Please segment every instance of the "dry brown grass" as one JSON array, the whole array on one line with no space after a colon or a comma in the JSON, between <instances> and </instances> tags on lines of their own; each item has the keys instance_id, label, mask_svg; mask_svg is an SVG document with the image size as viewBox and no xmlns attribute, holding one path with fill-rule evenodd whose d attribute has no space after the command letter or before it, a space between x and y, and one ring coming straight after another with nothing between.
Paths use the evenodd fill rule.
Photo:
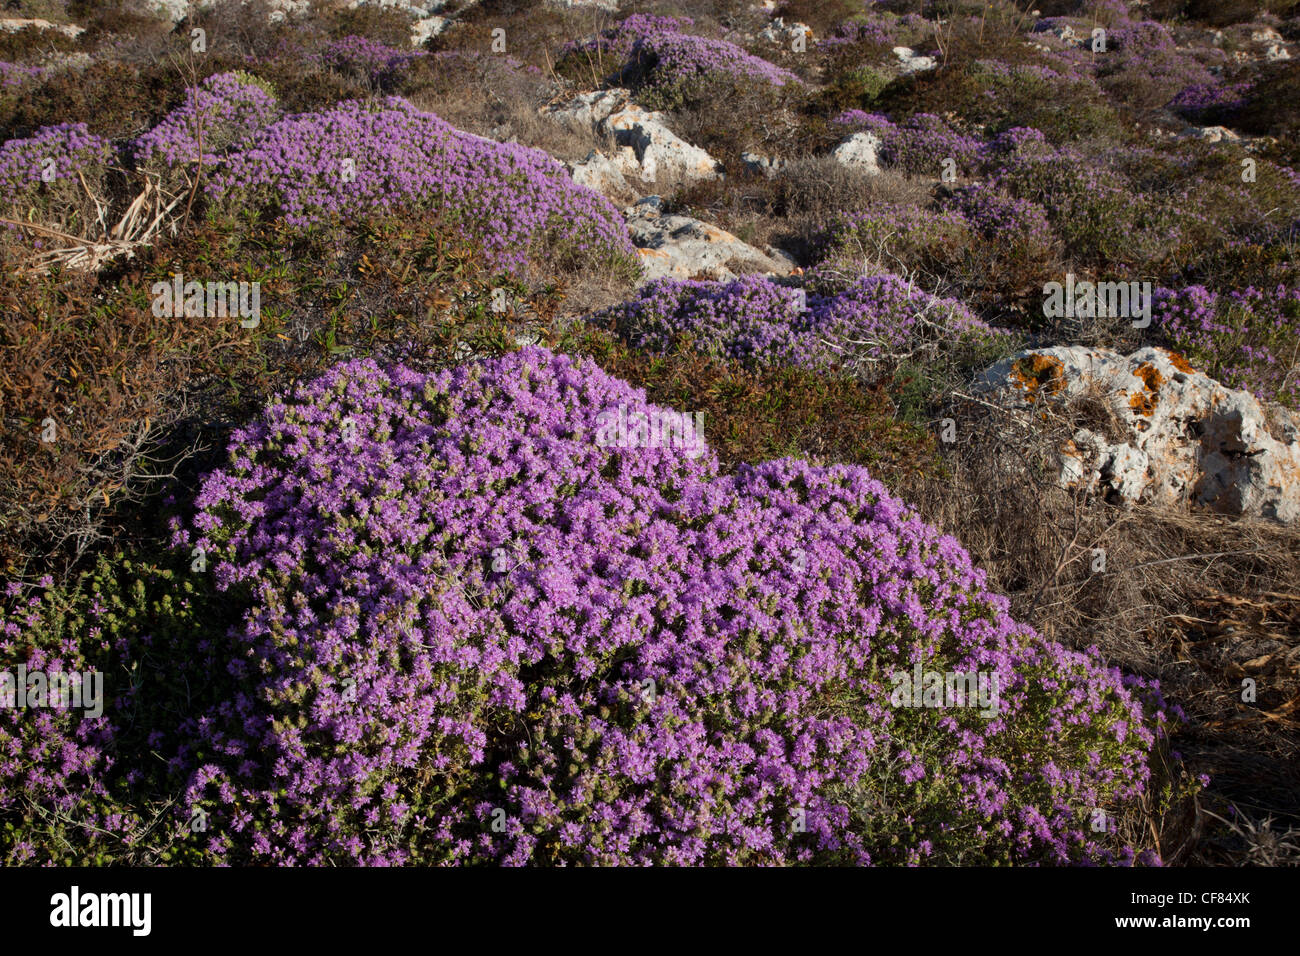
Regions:
<instances>
[{"instance_id":1,"label":"dry brown grass","mask_svg":"<svg viewBox=\"0 0 1300 956\"><path fill-rule=\"evenodd\" d=\"M538 112L542 106L562 95L556 85L540 76L517 72L490 58L486 58L479 63L470 60L423 64L412 80L408 97L416 107L434 113L459 129L503 142L512 140L544 151L559 160L580 161L594 148L609 154L612 145L590 128L557 122ZM466 83L467 73L474 79Z\"/></svg>"},{"instance_id":2,"label":"dry brown grass","mask_svg":"<svg viewBox=\"0 0 1300 956\"><path fill-rule=\"evenodd\" d=\"M783 249L805 263L810 263L825 225L843 211L865 208L878 203L906 202L922 204L929 200L929 186L888 169L873 177L844 166L827 156L791 160L772 177L747 171L738 164L729 164L726 179L695 182L677 190L659 189L661 194L671 198L673 207L728 230L746 242L761 248L770 245Z\"/></svg>"},{"instance_id":3,"label":"dry brown grass","mask_svg":"<svg viewBox=\"0 0 1300 956\"><path fill-rule=\"evenodd\" d=\"M844 213L884 204L927 205L932 187L928 182L908 178L895 170L884 170L873 176L844 166L828 155L794 160L786 166L775 180L779 191L779 206L784 218L781 237L785 246L798 255L809 255L827 224Z\"/></svg>"}]
</instances>

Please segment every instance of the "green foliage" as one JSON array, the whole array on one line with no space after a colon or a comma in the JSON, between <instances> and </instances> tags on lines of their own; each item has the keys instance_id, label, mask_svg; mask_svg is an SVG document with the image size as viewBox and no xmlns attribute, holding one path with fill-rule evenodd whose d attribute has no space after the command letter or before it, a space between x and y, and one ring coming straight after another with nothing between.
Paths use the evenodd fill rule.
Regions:
<instances>
[{"instance_id":1,"label":"green foliage","mask_svg":"<svg viewBox=\"0 0 1300 956\"><path fill-rule=\"evenodd\" d=\"M873 109L879 96L892 80L892 76L882 70L869 66L860 66L835 73L828 84L818 95L818 106L827 112L834 112L854 108L869 111Z\"/></svg>"},{"instance_id":2,"label":"green foliage","mask_svg":"<svg viewBox=\"0 0 1300 956\"><path fill-rule=\"evenodd\" d=\"M897 120L916 113L958 114L969 124L983 125L992 133L1015 127L1033 127L1041 130L1050 142L1065 143L1094 138L1117 139L1124 127L1115 111L1095 83L1066 77L1054 78L1037 75L1032 69L1016 70L1016 65L1042 66L1032 60L1024 64L1003 64L1013 70L1008 74L977 61L954 61L941 68L900 78L882 90L874 107Z\"/></svg>"}]
</instances>

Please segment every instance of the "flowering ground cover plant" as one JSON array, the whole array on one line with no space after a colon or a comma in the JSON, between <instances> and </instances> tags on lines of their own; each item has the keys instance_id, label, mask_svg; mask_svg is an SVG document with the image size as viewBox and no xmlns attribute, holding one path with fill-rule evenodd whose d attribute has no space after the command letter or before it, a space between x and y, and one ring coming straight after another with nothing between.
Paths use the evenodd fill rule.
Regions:
<instances>
[{"instance_id":1,"label":"flowering ground cover plant","mask_svg":"<svg viewBox=\"0 0 1300 956\"><path fill-rule=\"evenodd\" d=\"M1258 396L1295 407L1300 400L1300 386L1291 367L1300 320L1300 289L1280 285L1272 289L1249 288L1220 294L1198 285L1175 290L1160 288L1153 294L1153 311L1161 331L1175 347L1220 380L1253 392Z\"/></svg>"},{"instance_id":2,"label":"flowering ground cover plant","mask_svg":"<svg viewBox=\"0 0 1300 956\"><path fill-rule=\"evenodd\" d=\"M224 822L209 851L227 861L301 862L687 863L1133 861L1133 852L1090 831L1089 814L1139 797L1151 779L1146 757L1168 717L1153 688L1106 667L1096 654L1067 651L1012 620L957 542L929 527L860 468L776 461L721 476L712 454L596 441L598 416L612 407L653 415L638 391L584 363L535 348L435 375L351 362L277 400L231 443L229 464L208 477L174 543L209 555L217 586L251 598L229 668L241 691L188 728L201 759L186 794L187 814L199 809ZM891 705L889 673L918 666L997 673L1002 701L993 720L959 708L938 715Z\"/></svg>"},{"instance_id":3,"label":"flowering ground cover plant","mask_svg":"<svg viewBox=\"0 0 1300 956\"><path fill-rule=\"evenodd\" d=\"M575 43L567 54L603 62L607 56L632 84L647 107L659 109L675 107L706 95L712 83L720 79L731 82L744 81L778 87L800 82L795 75L726 41L683 32L691 23L690 19L634 14L592 39Z\"/></svg>"},{"instance_id":4,"label":"flowering ground cover plant","mask_svg":"<svg viewBox=\"0 0 1300 956\"><path fill-rule=\"evenodd\" d=\"M0 146L0 206L10 218L26 220L34 214L49 224L71 229L77 229L87 214L87 189L100 192L109 167L116 159L116 152L110 142L89 132L85 123L70 123L38 129L31 137L8 140Z\"/></svg>"},{"instance_id":5,"label":"flowering ground cover plant","mask_svg":"<svg viewBox=\"0 0 1300 956\"><path fill-rule=\"evenodd\" d=\"M481 242L493 268L517 272L544 257L560 268L594 262L632 267L632 246L620 217L605 198L570 179L561 166L542 152L513 144L501 144L460 132L433 114L422 112L400 97L390 97L375 103L349 101L323 112L286 116L265 127L254 144L227 153L205 187L210 196L236 207L265 208L294 225L305 227L339 218L362 217L415 206L426 208L469 238Z\"/></svg>"},{"instance_id":6,"label":"flowering ground cover plant","mask_svg":"<svg viewBox=\"0 0 1300 956\"><path fill-rule=\"evenodd\" d=\"M187 90L185 102L166 116L160 123L136 141L134 150L136 163L153 164L163 168L203 160L204 164L213 165L222 149L253 140L279 113L274 93L264 81L243 71L211 75L197 86Z\"/></svg>"},{"instance_id":7,"label":"flowering ground cover plant","mask_svg":"<svg viewBox=\"0 0 1300 956\"><path fill-rule=\"evenodd\" d=\"M0 863L24 865L979 865L1287 863L1299 855L1300 474L1290 410L1300 405L1300 25L1291 0L918 3L914 0L600 3L207 0L189 5L143 0L15 0L0 45L0 588ZM1170 349L1169 366L1087 380L1145 345Z\"/></svg>"},{"instance_id":8,"label":"flowering ground cover plant","mask_svg":"<svg viewBox=\"0 0 1300 956\"><path fill-rule=\"evenodd\" d=\"M1185 87L1170 101L1170 108L1192 121L1205 125L1215 125L1229 122L1246 103L1253 86L1251 81L1230 84L1212 83L1191 84Z\"/></svg>"},{"instance_id":9,"label":"flowering ground cover plant","mask_svg":"<svg viewBox=\"0 0 1300 956\"><path fill-rule=\"evenodd\" d=\"M751 364L785 364L816 368L874 362L921 347L923 343L947 345L989 343L1006 335L985 325L956 300L936 298L895 274L861 276L851 282L804 289L785 286L759 276L745 276L726 282L664 279L648 284L629 302L592 316L592 322L612 322L624 338L637 347L660 351L684 336L701 352Z\"/></svg>"},{"instance_id":10,"label":"flowering ground cover plant","mask_svg":"<svg viewBox=\"0 0 1300 956\"><path fill-rule=\"evenodd\" d=\"M74 711L70 706L41 708L25 712L15 707L19 681L0 683L0 812L12 829L15 815L40 813L62 815L72 820L104 822L81 808L106 796L106 772L112 759L106 753L112 742L112 722L108 715ZM40 673L47 683L50 675L80 675L88 671L87 650L99 634L78 634L76 629L51 627L49 619L62 609L43 606L43 592L53 588L53 578L43 578L32 591L11 582L5 594L6 608L0 614L0 660L7 675L24 677L22 690L26 697L27 681L19 666L29 673ZM0 838L0 858L7 864L29 862L38 851L31 841L35 827L13 840ZM74 827L65 834L78 839L85 836ZM41 693L49 693L48 682Z\"/></svg>"},{"instance_id":11,"label":"flowering ground cover plant","mask_svg":"<svg viewBox=\"0 0 1300 956\"><path fill-rule=\"evenodd\" d=\"M347 75L357 76L366 80L377 89L387 88L414 62L424 55L422 51L399 50L361 36L349 36L329 43L311 58Z\"/></svg>"},{"instance_id":12,"label":"flowering ground cover plant","mask_svg":"<svg viewBox=\"0 0 1300 956\"><path fill-rule=\"evenodd\" d=\"M48 576L29 587L10 581L0 601L0 777L0 859L6 865L153 864L201 860L202 851L186 846L187 820L172 819L164 808L185 782L187 741L178 735L178 718L194 709L217 705L230 683L221 679L221 660L229 651L219 637L233 610L227 596L216 594L205 576L194 573L191 558L181 555L162 564L141 556L99 554L87 571L61 586ZM95 689L46 708L33 704L29 681L27 711L13 707L17 687L3 681L24 674L41 673L46 696L62 674ZM170 761L141 760L148 752L175 754Z\"/></svg>"},{"instance_id":13,"label":"flowering ground cover plant","mask_svg":"<svg viewBox=\"0 0 1300 956\"><path fill-rule=\"evenodd\" d=\"M0 87L7 88L20 86L25 82L40 78L46 71L40 67L4 61L0 61Z\"/></svg>"}]
</instances>

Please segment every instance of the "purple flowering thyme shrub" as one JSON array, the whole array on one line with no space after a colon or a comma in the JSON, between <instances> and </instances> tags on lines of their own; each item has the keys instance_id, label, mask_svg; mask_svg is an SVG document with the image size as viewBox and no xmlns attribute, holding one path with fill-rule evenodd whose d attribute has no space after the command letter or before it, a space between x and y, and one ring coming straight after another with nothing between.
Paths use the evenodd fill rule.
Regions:
<instances>
[{"instance_id":1,"label":"purple flowering thyme shrub","mask_svg":"<svg viewBox=\"0 0 1300 956\"><path fill-rule=\"evenodd\" d=\"M11 581L0 595L0 674L27 674L25 708L17 706L17 687L7 687L0 675L0 863L18 865L201 862L205 851L202 838L188 831L188 820L173 819L165 806L183 790L192 756L187 735L192 721L230 695L232 682L222 672L231 655L221 636L241 604L229 594L217 594L204 573L196 572L190 555L177 555L168 567L136 554L99 554L90 569L62 586L47 577L31 588ZM62 675L75 685L60 701L51 692ZM30 676L39 670L43 685Z\"/></svg>"},{"instance_id":2,"label":"purple flowering thyme shrub","mask_svg":"<svg viewBox=\"0 0 1300 956\"><path fill-rule=\"evenodd\" d=\"M387 46L369 38L358 36L346 36L341 39L327 43L319 53L311 55L308 59L319 62L344 76L362 80L375 89L388 89L399 79L411 64L426 55L423 51L402 50Z\"/></svg>"},{"instance_id":3,"label":"purple flowering thyme shrub","mask_svg":"<svg viewBox=\"0 0 1300 956\"><path fill-rule=\"evenodd\" d=\"M653 109L670 109L700 99L719 81L739 81L774 87L800 83L795 75L745 51L727 41L679 33L660 33L641 37L633 48L633 65L639 76L637 83L646 106Z\"/></svg>"},{"instance_id":4,"label":"purple flowering thyme shrub","mask_svg":"<svg viewBox=\"0 0 1300 956\"><path fill-rule=\"evenodd\" d=\"M881 113L871 113L858 109L848 109L833 118L832 123L855 132L864 131L873 133L880 139L879 160L883 166L900 169L910 174L938 177L943 159L950 158L954 161L958 175L969 175L977 165L983 144L979 139L956 131L942 117L925 113L916 114L897 125Z\"/></svg>"},{"instance_id":5,"label":"purple flowering thyme shrub","mask_svg":"<svg viewBox=\"0 0 1300 956\"><path fill-rule=\"evenodd\" d=\"M1300 355L1296 349L1300 336L1300 288L1279 285L1271 290L1249 287L1242 291L1214 292L1199 284L1178 289L1157 288L1152 296L1153 322L1175 350L1187 356L1194 366L1228 385L1249 390L1261 398L1300 407Z\"/></svg>"},{"instance_id":6,"label":"purple flowering thyme shrub","mask_svg":"<svg viewBox=\"0 0 1300 956\"><path fill-rule=\"evenodd\" d=\"M48 68L26 64L4 61L0 61L0 89L7 90L21 85L32 80L39 79L48 72Z\"/></svg>"},{"instance_id":7,"label":"purple flowering thyme shrub","mask_svg":"<svg viewBox=\"0 0 1300 956\"><path fill-rule=\"evenodd\" d=\"M260 419L234 436L228 465L204 480L191 527L177 527L175 543L208 553L218 588L241 587L252 597L228 668L243 690L194 725L199 762L184 807L212 815L212 856L232 862L445 862L643 864L1134 862L1134 851L1088 826L1096 807L1116 811L1142 795L1151 777L1146 758L1167 719L1155 688L1106 667L1095 652L1070 652L1013 621L957 541L928 526L861 468L778 460L723 476L697 428L589 363L534 348L430 376L353 361L273 402ZM999 688L997 703L985 709L911 707L899 678L920 670L981 672Z\"/></svg>"},{"instance_id":8,"label":"purple flowering thyme shrub","mask_svg":"<svg viewBox=\"0 0 1300 956\"><path fill-rule=\"evenodd\" d=\"M638 101L649 109L672 109L698 101L719 85L739 82L778 87L800 82L795 75L726 41L682 32L681 28L692 25L690 19L634 14L589 40L576 42L564 53L569 62L602 63L619 75L620 81L630 83L638 94Z\"/></svg>"},{"instance_id":9,"label":"purple flowering thyme shrub","mask_svg":"<svg viewBox=\"0 0 1300 956\"><path fill-rule=\"evenodd\" d=\"M1142 21L1125 24L1111 31L1108 37L1108 45L1113 48L1098 60L1099 83L1113 98L1128 105L1143 108L1153 108L1169 102L1180 90L1193 85L1204 85L1213 82L1214 76L1197 58L1177 48L1173 37L1165 26L1155 21ZM1222 51L1211 51L1222 57Z\"/></svg>"},{"instance_id":10,"label":"purple flowering thyme shrub","mask_svg":"<svg viewBox=\"0 0 1300 956\"><path fill-rule=\"evenodd\" d=\"M203 160L204 165L216 164L218 153L230 147L251 142L263 128L273 121L279 112L273 91L266 82L242 71L210 75L197 86L187 90L185 102L166 116L159 124L136 140L134 150L137 164L162 168Z\"/></svg>"},{"instance_id":11,"label":"purple flowering thyme shrub","mask_svg":"<svg viewBox=\"0 0 1300 956\"><path fill-rule=\"evenodd\" d=\"M1138 191L1120 166L1120 158L1102 160L1075 147L1044 149L1036 141L1026 140L1003 155L989 178L1017 199L1029 201L1043 208L1055 233L1063 240L1067 252L1087 263L1146 263L1156 258L1177 239L1170 232L1177 213L1157 198Z\"/></svg>"},{"instance_id":12,"label":"purple flowering thyme shrub","mask_svg":"<svg viewBox=\"0 0 1300 956\"><path fill-rule=\"evenodd\" d=\"M685 336L700 352L751 365L793 365L807 368L856 367L927 349L995 343L1006 335L980 321L956 300L935 297L895 274L879 274L803 290L780 285L756 274L725 281L663 279L645 285L632 300L590 317L595 322L611 321L621 336L635 346L661 352Z\"/></svg>"},{"instance_id":13,"label":"purple flowering thyme shrub","mask_svg":"<svg viewBox=\"0 0 1300 956\"><path fill-rule=\"evenodd\" d=\"M0 209L7 218L38 222L75 233L87 226L94 214L94 203L86 191L103 200L109 168L117 156L110 142L90 133L85 123L67 123L41 128L32 137L9 140L0 145Z\"/></svg>"},{"instance_id":14,"label":"purple flowering thyme shrub","mask_svg":"<svg viewBox=\"0 0 1300 956\"><path fill-rule=\"evenodd\" d=\"M254 142L224 156L205 187L212 198L230 206L263 209L299 227L413 208L430 210L463 237L481 243L491 268L519 273L538 261L559 269L583 268L598 264L633 273L636 256L621 217L603 196L573 181L560 165L542 152L515 144L501 144L462 132L431 113L422 112L401 98L391 97L375 103L345 102L323 112L288 115L267 126Z\"/></svg>"},{"instance_id":15,"label":"purple flowering thyme shrub","mask_svg":"<svg viewBox=\"0 0 1300 956\"><path fill-rule=\"evenodd\" d=\"M1029 200L1012 197L987 180L980 180L955 190L952 202L965 218L974 231L988 239L996 239L1013 247L1020 247L1029 255L1043 255L1055 240L1043 206Z\"/></svg>"},{"instance_id":16,"label":"purple flowering thyme shrub","mask_svg":"<svg viewBox=\"0 0 1300 956\"><path fill-rule=\"evenodd\" d=\"M896 127L892 134L884 136L879 158L885 165L902 169L910 173L938 176L942 159L950 158L954 160L959 175L967 175L977 160L981 144L978 139L955 131L943 118L932 114L920 113L912 116Z\"/></svg>"},{"instance_id":17,"label":"purple flowering thyme shrub","mask_svg":"<svg viewBox=\"0 0 1300 956\"><path fill-rule=\"evenodd\" d=\"M1225 125L1232 122L1248 101L1254 86L1253 80L1226 84L1216 82L1192 84L1180 90L1168 104L1170 109L1187 119L1200 125Z\"/></svg>"},{"instance_id":18,"label":"purple flowering thyme shrub","mask_svg":"<svg viewBox=\"0 0 1300 956\"><path fill-rule=\"evenodd\" d=\"M72 682L77 684L77 704L94 697L93 681L82 681L94 669L88 665L83 645L90 643L75 627L42 626L53 612L47 606L54 595L54 579L46 577L31 591L9 583L0 612L0 674L0 707L0 822L0 858L4 863L47 862L39 832L46 829L76 838L83 836L75 824L94 816L94 808L107 796L102 776L112 761L107 751L112 737L111 721L101 707L72 707ZM51 691L51 680L69 682L65 689ZM27 674L40 674L39 681L28 679ZM82 861L62 858L67 864Z\"/></svg>"}]
</instances>

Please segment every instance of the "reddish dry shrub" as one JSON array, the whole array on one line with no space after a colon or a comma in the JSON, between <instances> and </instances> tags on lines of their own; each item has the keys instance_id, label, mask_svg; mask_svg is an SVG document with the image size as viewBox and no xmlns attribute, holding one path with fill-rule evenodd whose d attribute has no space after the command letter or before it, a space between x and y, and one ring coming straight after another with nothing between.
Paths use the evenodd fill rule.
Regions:
<instances>
[{"instance_id":1,"label":"reddish dry shrub","mask_svg":"<svg viewBox=\"0 0 1300 956\"><path fill-rule=\"evenodd\" d=\"M864 465L888 485L923 475L938 477L941 473L933 439L927 430L901 418L885 384L870 386L847 375L818 373L794 368L769 367L752 370L700 354L686 342L662 355L649 355L626 346L609 330L581 324L560 338L556 347L568 353L592 356L607 372L646 390L650 403L703 414L705 439L726 467L787 457Z\"/></svg>"},{"instance_id":2,"label":"reddish dry shrub","mask_svg":"<svg viewBox=\"0 0 1300 956\"><path fill-rule=\"evenodd\" d=\"M362 6L350 7L343 3L335 2L313 11L324 23L333 37L340 38L350 35L363 36L395 48L404 49L410 47L412 28L412 19L408 13L395 7L368 4Z\"/></svg>"},{"instance_id":3,"label":"reddish dry shrub","mask_svg":"<svg viewBox=\"0 0 1300 956\"><path fill-rule=\"evenodd\" d=\"M458 28L431 39L429 46L434 51L459 51L487 56L504 55L541 69L549 76L556 61L567 44L606 29L627 14L582 7L564 8L530 0L485 0L472 6L462 14ZM493 52L493 30L504 30L505 53ZM586 85L596 87L600 78L594 78Z\"/></svg>"},{"instance_id":4,"label":"reddish dry shrub","mask_svg":"<svg viewBox=\"0 0 1300 956\"><path fill-rule=\"evenodd\" d=\"M181 237L136 250L136 258L96 275L53 272L42 277L18 274L31 250L11 244L0 247L0 306L13 318L0 326L0 409L4 409L0 468L0 569L27 576L74 561L97 540L115 535L130 511L199 447L219 447L228 423L237 422L295 377L318 374L345 355L389 357L426 367L457 364L465 358L461 346L498 351L511 348L515 331L553 318L556 291L531 292L483 273L477 249L451 239L435 221L390 221L306 234L274 226L198 221ZM240 327L238 316L156 317L152 312L154 282L169 282L175 272L190 281L260 281L261 322L252 330ZM494 287L505 287L517 305L500 316L489 309ZM45 420L53 418L57 441L41 442Z\"/></svg>"},{"instance_id":5,"label":"reddish dry shrub","mask_svg":"<svg viewBox=\"0 0 1300 956\"><path fill-rule=\"evenodd\" d=\"M760 80L720 77L699 87L699 94L683 107L672 112L670 128L688 142L703 148L724 163L737 160L742 152L751 151L771 155L796 155L807 147L801 127L801 114L808 92L806 87L791 83L777 87Z\"/></svg>"},{"instance_id":6,"label":"reddish dry shrub","mask_svg":"<svg viewBox=\"0 0 1300 956\"><path fill-rule=\"evenodd\" d=\"M92 133L108 138L119 138L138 134L151 126L172 106L180 102L185 87L180 73L173 65L158 63L140 66L111 60L99 60L84 68L63 70L39 82L28 83L0 94L0 137L7 139L26 136L43 126L65 123L86 123Z\"/></svg>"},{"instance_id":7,"label":"reddish dry shrub","mask_svg":"<svg viewBox=\"0 0 1300 956\"><path fill-rule=\"evenodd\" d=\"M61 32L33 27L27 27L13 32L0 32L0 61L10 62L39 61L53 53L65 53L78 49L81 44L79 39L70 38ZM17 16L13 11L5 11L4 16Z\"/></svg>"},{"instance_id":8,"label":"reddish dry shrub","mask_svg":"<svg viewBox=\"0 0 1300 956\"><path fill-rule=\"evenodd\" d=\"M514 66L501 57L446 53L432 55L412 64L402 81L400 92L419 108L435 113L459 129L501 141L512 140L542 150L560 160L581 161L594 148L610 153L613 147L589 127L579 129L576 125L557 122L540 114L539 109L552 100L560 89L549 74L534 68Z\"/></svg>"},{"instance_id":9,"label":"reddish dry shrub","mask_svg":"<svg viewBox=\"0 0 1300 956\"><path fill-rule=\"evenodd\" d=\"M67 5L68 20L86 28L87 32L80 39L87 45L97 45L111 38L135 38L143 40L148 38L165 36L172 31L172 25L151 10L145 0L71 0Z\"/></svg>"},{"instance_id":10,"label":"reddish dry shrub","mask_svg":"<svg viewBox=\"0 0 1300 956\"><path fill-rule=\"evenodd\" d=\"M188 352L200 352L236 339L228 320L158 320L143 298L84 274L21 276L18 271L20 250L8 245L0 251L0 304L10 319L0 327L0 397L4 413L0 475L0 510L5 515L0 535L0 564L12 573L21 570L21 563L59 550L79 554L98 538L98 520L141 467L140 456L163 418L162 397L185 382L186 364L168 360Z\"/></svg>"}]
</instances>

